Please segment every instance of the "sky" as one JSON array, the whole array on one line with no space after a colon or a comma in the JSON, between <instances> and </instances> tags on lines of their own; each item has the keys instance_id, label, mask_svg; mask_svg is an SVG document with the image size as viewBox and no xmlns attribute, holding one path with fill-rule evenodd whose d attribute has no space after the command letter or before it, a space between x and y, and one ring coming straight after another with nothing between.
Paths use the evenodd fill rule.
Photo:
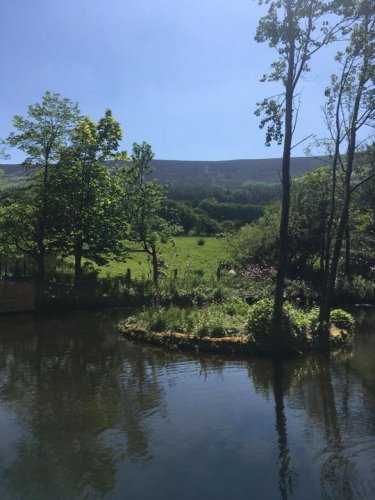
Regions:
<instances>
[{"instance_id":1,"label":"sky","mask_svg":"<svg viewBox=\"0 0 375 500\"><path fill-rule=\"evenodd\" d=\"M259 119L254 114L256 102L279 91L279 86L258 82L275 58L275 52L265 44L258 44L254 39L257 23L265 10L254 0L0 0L0 55L1 67L0 90L0 137L6 137L12 129L12 117L16 114L25 115L29 104L37 103L47 89L78 102L82 113L98 120L109 107L124 130L123 149L130 151L133 142L147 141L151 144L156 158L182 160L226 160L231 159L281 157L281 146L264 147L264 131L259 130ZM322 134L324 127L321 109L324 99L323 92L333 68L332 51L327 50L317 56L310 72L302 83L302 103L295 135L295 143L312 133ZM23 157L20 152L11 151L11 163L21 162ZM303 156L305 143L293 150L295 156Z\"/></svg>"}]
</instances>

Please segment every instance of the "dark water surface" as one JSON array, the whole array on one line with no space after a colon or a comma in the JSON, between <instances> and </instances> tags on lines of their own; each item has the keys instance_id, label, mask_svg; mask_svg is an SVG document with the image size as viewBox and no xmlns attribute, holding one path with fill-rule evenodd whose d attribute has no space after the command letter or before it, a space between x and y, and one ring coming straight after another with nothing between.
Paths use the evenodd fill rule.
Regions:
<instances>
[{"instance_id":1,"label":"dark water surface","mask_svg":"<svg viewBox=\"0 0 375 500\"><path fill-rule=\"evenodd\" d=\"M329 358L320 355L280 362L265 359L235 360L168 352L118 339L115 325L127 312L114 311L101 313L77 313L40 319L30 315L0 318L0 499L52 499L101 498L150 500L210 499L375 499L375 313L371 311L358 313L359 327L354 350L334 353Z\"/></svg>"}]
</instances>

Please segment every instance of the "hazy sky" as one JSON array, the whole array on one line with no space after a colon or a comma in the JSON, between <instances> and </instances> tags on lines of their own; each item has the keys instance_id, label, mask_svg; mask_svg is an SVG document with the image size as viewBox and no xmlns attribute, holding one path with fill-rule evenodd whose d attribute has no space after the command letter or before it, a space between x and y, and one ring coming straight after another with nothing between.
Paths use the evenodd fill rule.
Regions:
<instances>
[{"instance_id":1,"label":"hazy sky","mask_svg":"<svg viewBox=\"0 0 375 500\"><path fill-rule=\"evenodd\" d=\"M0 54L1 68L0 91L0 136L6 136L11 129L11 122L13 114L25 114L27 105L39 101L44 91L49 90L78 101L82 112L97 119L110 107L122 125L125 135L123 147L130 150L132 142L146 140L152 145L156 158L202 160L276 157L281 155L281 147L265 148L264 133L258 129L259 119L253 115L256 101L277 92L277 88L258 81L275 56L273 50L254 41L255 28L262 11L255 0L0 0ZM302 106L295 142L311 133L322 133L323 124L320 106L324 103L323 91L333 67L331 51L320 54L303 85ZM21 161L20 153L13 152L12 162ZM295 155L303 155L302 146L294 150Z\"/></svg>"}]
</instances>

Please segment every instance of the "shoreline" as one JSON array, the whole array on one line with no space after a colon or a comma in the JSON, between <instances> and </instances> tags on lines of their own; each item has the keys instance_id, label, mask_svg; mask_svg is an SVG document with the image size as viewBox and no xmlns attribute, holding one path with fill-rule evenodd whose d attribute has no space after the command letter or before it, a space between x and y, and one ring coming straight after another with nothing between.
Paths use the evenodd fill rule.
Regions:
<instances>
[{"instance_id":1,"label":"shoreline","mask_svg":"<svg viewBox=\"0 0 375 500\"><path fill-rule=\"evenodd\" d=\"M306 346L298 348L289 348L284 350L278 351L274 349L261 346L251 339L246 335L227 337L199 337L196 335L177 332L162 332L150 331L136 324L125 325L122 321L118 326L119 335L125 339L156 346L163 347L169 350L174 350L187 351L199 353L214 353L236 355L240 356L247 355L273 355L277 354L286 355L304 355L310 353L324 350L320 344L311 342L307 343ZM347 338L345 331L337 328L332 329L332 337L328 347L332 349L351 345Z\"/></svg>"}]
</instances>

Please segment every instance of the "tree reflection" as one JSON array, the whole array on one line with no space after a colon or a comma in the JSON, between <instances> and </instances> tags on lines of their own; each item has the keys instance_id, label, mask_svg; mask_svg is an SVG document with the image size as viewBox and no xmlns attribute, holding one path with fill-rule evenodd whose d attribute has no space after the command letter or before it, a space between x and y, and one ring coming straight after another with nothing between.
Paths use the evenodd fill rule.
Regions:
<instances>
[{"instance_id":1,"label":"tree reflection","mask_svg":"<svg viewBox=\"0 0 375 500\"><path fill-rule=\"evenodd\" d=\"M288 398L288 406L303 410L308 431L321 432L325 444L323 452L318 458L322 461L321 490L325 498L338 498L349 499L354 497L355 481L349 472L353 467L352 458L345 450L347 444L343 438L343 428L350 433L347 424L353 421L353 395L357 394L363 383L348 372L350 356L350 352L340 351L331 356L313 355L308 357L286 360L253 359L248 361L248 369L256 390L268 397L272 396L274 401L275 417L278 445L278 482L281 499L292 498L298 483L298 475L292 459L288 443L287 422L285 410L285 399ZM354 387L348 387L351 382Z\"/></svg>"},{"instance_id":2,"label":"tree reflection","mask_svg":"<svg viewBox=\"0 0 375 500\"><path fill-rule=\"evenodd\" d=\"M228 361L223 356L189 355L118 341L112 329L116 322L112 312L108 319L102 314L31 322L26 319L16 332L14 327L2 336L0 347L0 403L15 422L16 446L3 454L0 485L5 484L9 498L102 497L110 494L116 482L120 462L122 471L134 461L143 462L152 457L151 439L153 428L157 428L155 419L166 416L165 390L180 384L182 372L175 365L187 363L194 373L200 373L201 382L215 373L219 382L227 377ZM271 400L276 437L274 441L277 457L275 469L280 498L287 499L298 495L304 486L305 472L320 474L321 494L326 498L366 498L367 491L374 491L375 465L374 396L367 364L356 364L353 360L357 353L364 354L357 346L352 353L341 350L328 357L319 354L286 360L254 358L235 363L234 381L244 381L242 368L247 369L256 391L261 394L260 409L270 408L261 399ZM241 429L237 431L230 429L232 439L242 439ZM296 431L301 428L300 445L296 446ZM200 439L210 435L211 430L202 432ZM200 450L201 442L196 442L192 448ZM211 418L209 409L203 418ZM188 390L196 388L192 383ZM187 390L184 384L179 390ZM248 434L253 438L251 427Z\"/></svg>"},{"instance_id":3,"label":"tree reflection","mask_svg":"<svg viewBox=\"0 0 375 500\"><path fill-rule=\"evenodd\" d=\"M284 389L283 364L280 359L275 359L273 362L273 369L274 373L273 378L273 391L275 406L275 413L276 429L278 436L278 445L279 453L278 457L279 471L279 480L278 480L280 495L283 500L287 499L289 494L293 497L293 488L296 483L297 477L296 473L292 470L289 450L288 445L286 417L284 407Z\"/></svg>"},{"instance_id":4,"label":"tree reflection","mask_svg":"<svg viewBox=\"0 0 375 500\"><path fill-rule=\"evenodd\" d=\"M132 460L141 460L150 455L149 442L151 427L147 425L147 418L156 412L163 413L163 391L158 383L157 368L137 346L117 344L114 335L102 336L108 324L100 317L80 316L61 325L55 320L23 325L23 331L15 338L1 343L0 362L0 399L15 415L23 433L16 445L16 457L2 466L2 479L12 497L41 498L41 494L46 498L59 497L63 498L103 496L109 493L114 486L118 463L125 458Z\"/></svg>"}]
</instances>

